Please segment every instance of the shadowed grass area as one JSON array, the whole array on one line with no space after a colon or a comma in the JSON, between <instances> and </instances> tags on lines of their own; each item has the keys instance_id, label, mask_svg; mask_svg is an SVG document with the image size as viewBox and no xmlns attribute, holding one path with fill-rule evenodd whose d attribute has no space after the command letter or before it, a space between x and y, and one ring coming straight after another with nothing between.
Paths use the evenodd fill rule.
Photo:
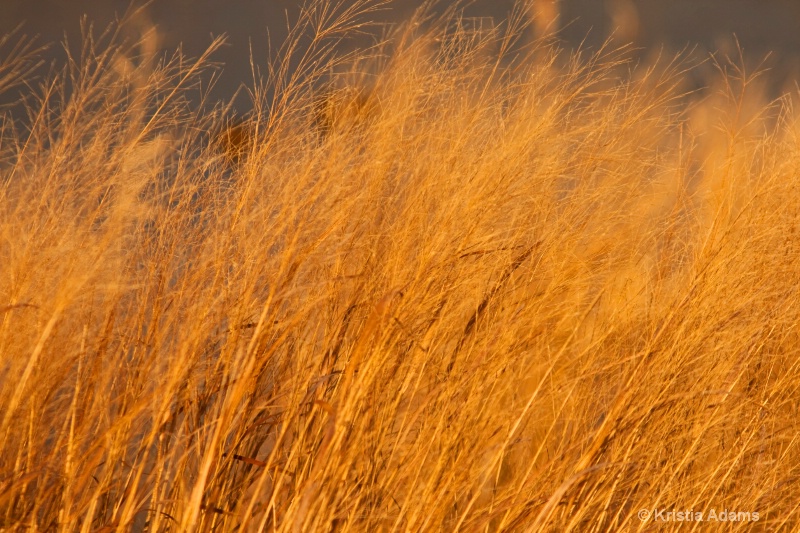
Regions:
<instances>
[{"instance_id":1,"label":"shadowed grass area","mask_svg":"<svg viewBox=\"0 0 800 533\"><path fill-rule=\"evenodd\" d=\"M255 110L226 139L226 110L201 101L208 58L159 60L145 42L119 46L113 37L87 42L84 56L47 81L26 101L27 117L14 124L4 114L0 146L0 525L8 530L146 531L636 531L655 526L636 517L639 510L738 512L736 527L776 530L796 524L798 373L800 154L793 99L763 102L757 79L722 67L705 92L682 93L683 65L677 62L632 69L619 51L572 57L541 42L522 47L519 12L498 28L471 30L453 12L439 19L420 15L363 56L336 57L335 38L355 29L371 5L350 11L317 2L252 94ZM26 71L27 57L18 54L0 68L0 74Z\"/></svg>"}]
</instances>

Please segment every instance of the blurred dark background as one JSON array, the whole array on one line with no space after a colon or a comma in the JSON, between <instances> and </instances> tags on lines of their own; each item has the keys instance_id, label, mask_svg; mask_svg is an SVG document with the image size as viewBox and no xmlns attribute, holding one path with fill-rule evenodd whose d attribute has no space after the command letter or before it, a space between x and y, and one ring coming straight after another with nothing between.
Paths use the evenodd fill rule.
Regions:
<instances>
[{"instance_id":1,"label":"blurred dark background","mask_svg":"<svg viewBox=\"0 0 800 533\"><path fill-rule=\"evenodd\" d=\"M531 35L555 31L566 47L596 47L611 36L619 43L633 42L642 57L661 49L671 53L688 47L700 55L719 50L737 56L734 34L750 63L757 64L769 53L768 65L774 86L785 88L795 79L800 55L800 0L538 0L533 0L526 11L534 21ZM251 80L249 55L251 46L257 63L266 61L268 37L274 45L280 44L286 36L287 23L297 19L300 3L296 0L154 0L140 18L157 26L160 47L169 50L181 46L189 56L198 56L212 42L212 36L226 35L228 45L214 55L214 59L225 66L213 96L227 99L243 84ZM97 30L106 27L130 8L129 0L0 0L0 34L6 34L21 25L20 33L34 37L39 44L52 43L46 55L49 60L64 58L61 42L66 34L74 47L80 42L80 20L85 14ZM505 19L512 9L513 0L476 0L466 10L466 16ZM402 21L412 13L422 0L393 0L372 18L380 22Z\"/></svg>"}]
</instances>

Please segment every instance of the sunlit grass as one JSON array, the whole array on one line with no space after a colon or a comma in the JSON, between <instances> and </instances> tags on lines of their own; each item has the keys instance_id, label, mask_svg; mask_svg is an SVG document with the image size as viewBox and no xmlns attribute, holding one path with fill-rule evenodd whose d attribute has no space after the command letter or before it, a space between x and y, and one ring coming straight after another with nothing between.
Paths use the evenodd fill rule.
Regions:
<instances>
[{"instance_id":1,"label":"sunlit grass","mask_svg":"<svg viewBox=\"0 0 800 533\"><path fill-rule=\"evenodd\" d=\"M542 42L523 47L519 17L492 30L472 30L455 16L417 18L362 55L334 56L336 38L359 27L370 4L347 13L321 2L308 11L264 78L251 89L254 112L238 120L202 97L216 42L200 60L159 60L147 40L124 47L111 35L86 44L84 55L30 94L16 125L4 114L0 153L0 527L10 530L573 531L643 530L654 526L637 518L639 509L758 512L760 526L777 530L796 522L798 386L800 163L797 121L790 96L769 106L755 80L741 70L721 71L704 92L686 94L681 61L633 69L622 50L570 56ZM25 47L0 67L0 74L33 72Z\"/></svg>"}]
</instances>

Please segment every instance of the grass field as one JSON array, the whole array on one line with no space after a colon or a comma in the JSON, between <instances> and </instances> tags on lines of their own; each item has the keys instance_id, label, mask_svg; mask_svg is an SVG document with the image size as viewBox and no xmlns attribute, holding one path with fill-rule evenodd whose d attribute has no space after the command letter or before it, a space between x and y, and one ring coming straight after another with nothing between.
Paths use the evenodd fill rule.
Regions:
<instances>
[{"instance_id":1,"label":"grass field","mask_svg":"<svg viewBox=\"0 0 800 533\"><path fill-rule=\"evenodd\" d=\"M625 50L569 55L544 42L520 43L522 17L494 29L476 28L454 14L413 20L361 55L334 56L336 40L370 15L317 2L251 89L254 111L242 120L202 97L213 75L213 44L207 57L160 59L147 36L126 46L111 33L86 42L83 55L45 79L30 79L30 49L3 42L0 90L29 82L24 116L1 115L0 149L0 528L10 531L537 531L788 530L798 527L800 365L800 127L792 95L766 102L760 78L721 59L694 67L681 60L636 67L625 62ZM707 80L707 89L688 93L687 70Z\"/></svg>"}]
</instances>

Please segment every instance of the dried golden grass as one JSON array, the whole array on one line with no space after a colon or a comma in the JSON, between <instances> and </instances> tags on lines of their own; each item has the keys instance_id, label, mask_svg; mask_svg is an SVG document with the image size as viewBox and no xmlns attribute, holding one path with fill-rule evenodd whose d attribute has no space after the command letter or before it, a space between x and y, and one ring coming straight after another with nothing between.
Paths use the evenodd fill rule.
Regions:
<instances>
[{"instance_id":1,"label":"dried golden grass","mask_svg":"<svg viewBox=\"0 0 800 533\"><path fill-rule=\"evenodd\" d=\"M109 43L43 86L39 101L29 100L27 129L3 127L0 165L0 527L10 530L551 531L646 530L654 524L637 519L638 509L759 512L759 527L778 530L797 523L798 305L798 130L789 99L768 108L745 75L722 77L724 90L705 100L681 93L680 64L628 71L616 52L580 57L537 48L512 60L514 29L474 35L448 18L409 26L388 39L382 55L369 58L376 106L356 128L342 127L321 142L314 125L314 94L334 58L321 38L322 54L299 62L291 42L254 95L246 155L231 166L206 132L224 131L224 114L196 110L187 94L207 60L115 64L137 52ZM303 20L328 38L354 25L320 3Z\"/></svg>"}]
</instances>

